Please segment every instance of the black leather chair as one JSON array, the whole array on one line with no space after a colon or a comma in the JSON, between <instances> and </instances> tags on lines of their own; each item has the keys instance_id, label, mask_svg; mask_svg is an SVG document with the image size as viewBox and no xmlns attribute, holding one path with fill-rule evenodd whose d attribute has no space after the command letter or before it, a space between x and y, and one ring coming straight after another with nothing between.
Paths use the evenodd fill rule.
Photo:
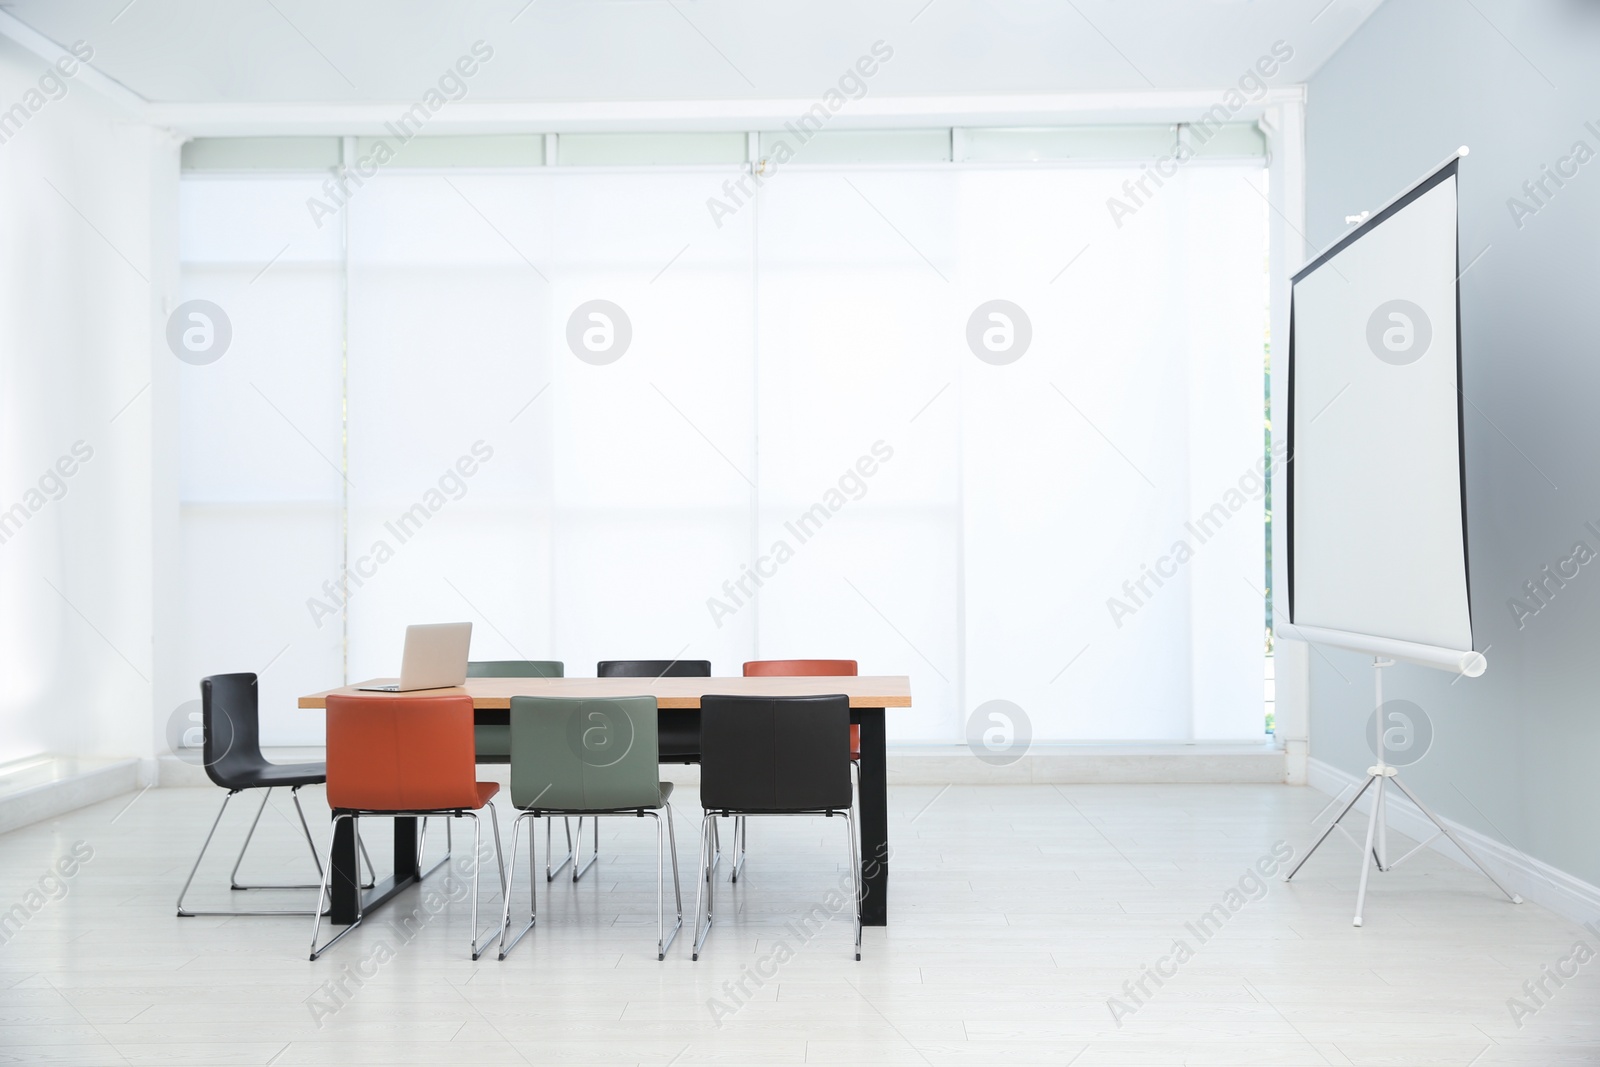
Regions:
<instances>
[{"instance_id":1,"label":"black leather chair","mask_svg":"<svg viewBox=\"0 0 1600 1067\"><path fill-rule=\"evenodd\" d=\"M693 709L659 709L658 714L658 739L661 762L692 764L700 761L700 712ZM616 660L598 662L597 677L608 678L711 677L711 663L705 660Z\"/></svg>"},{"instance_id":2,"label":"black leather chair","mask_svg":"<svg viewBox=\"0 0 1600 1067\"><path fill-rule=\"evenodd\" d=\"M183 901L232 797L249 789L264 789L262 802L252 822L230 876L231 890L276 889L319 890L323 867L297 795L302 786L326 783L326 763L271 764L260 750L257 676L251 672L210 676L201 680L204 769L213 783L228 791L176 903L178 917L209 915L312 915L312 910L206 911L185 910ZM272 788L288 787L318 874L319 883L243 885L238 882L238 870L270 797Z\"/></svg>"},{"instance_id":3,"label":"black leather chair","mask_svg":"<svg viewBox=\"0 0 1600 1067\"><path fill-rule=\"evenodd\" d=\"M658 708L658 737L659 763L697 764L700 759L700 734L701 716L699 710ZM712 677L710 660L624 660L600 661L597 665L597 677L609 678ZM720 837L714 825L713 830L716 847L713 868L720 863ZM596 836L595 849L598 853L598 840ZM574 866L575 876L580 869Z\"/></svg>"},{"instance_id":4,"label":"black leather chair","mask_svg":"<svg viewBox=\"0 0 1600 1067\"><path fill-rule=\"evenodd\" d=\"M861 959L861 907L850 770L850 709L847 695L768 697L706 695L701 698L701 802L704 812L701 831L700 878L695 911L696 935L693 956L696 961L712 924L713 827L718 816L744 817L814 815L845 817L848 833L850 883L855 914L855 959ZM703 930L699 923L701 895L706 900L706 921ZM823 907L823 921L832 914Z\"/></svg>"}]
</instances>

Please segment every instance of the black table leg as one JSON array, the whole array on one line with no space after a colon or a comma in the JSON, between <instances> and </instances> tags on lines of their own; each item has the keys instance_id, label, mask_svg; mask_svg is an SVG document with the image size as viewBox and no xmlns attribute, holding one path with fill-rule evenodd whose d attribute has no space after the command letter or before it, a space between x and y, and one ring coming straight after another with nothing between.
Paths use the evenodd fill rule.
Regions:
<instances>
[{"instance_id":1,"label":"black table leg","mask_svg":"<svg viewBox=\"0 0 1600 1067\"><path fill-rule=\"evenodd\" d=\"M394 879L398 882L420 879L422 875L419 856L420 846L417 818L396 816L393 820Z\"/></svg>"},{"instance_id":2,"label":"black table leg","mask_svg":"<svg viewBox=\"0 0 1600 1067\"><path fill-rule=\"evenodd\" d=\"M863 924L867 926L886 926L889 849L888 838L885 724L885 713L883 708L862 708L856 714L860 728L861 757L859 763L859 787L863 905Z\"/></svg>"},{"instance_id":3,"label":"black table leg","mask_svg":"<svg viewBox=\"0 0 1600 1067\"><path fill-rule=\"evenodd\" d=\"M353 819L340 819L335 825L330 884L330 922L347 926L357 921L358 910L369 914L406 887L421 880L416 816L395 816L394 821L394 871L392 876L379 882L363 899Z\"/></svg>"},{"instance_id":4,"label":"black table leg","mask_svg":"<svg viewBox=\"0 0 1600 1067\"><path fill-rule=\"evenodd\" d=\"M335 925L350 925L356 921L362 889L355 839L355 820L346 818L335 821L331 861L332 867L329 881L330 903L329 919Z\"/></svg>"}]
</instances>

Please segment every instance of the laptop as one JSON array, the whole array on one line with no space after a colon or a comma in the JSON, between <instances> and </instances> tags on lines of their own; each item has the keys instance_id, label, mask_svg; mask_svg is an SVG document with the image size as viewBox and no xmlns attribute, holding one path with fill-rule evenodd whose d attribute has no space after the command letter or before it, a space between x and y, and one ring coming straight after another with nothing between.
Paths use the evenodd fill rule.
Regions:
<instances>
[{"instance_id":1,"label":"laptop","mask_svg":"<svg viewBox=\"0 0 1600 1067\"><path fill-rule=\"evenodd\" d=\"M407 626L399 683L356 687L361 691L382 692L403 692L461 686L466 678L472 622L411 625Z\"/></svg>"}]
</instances>

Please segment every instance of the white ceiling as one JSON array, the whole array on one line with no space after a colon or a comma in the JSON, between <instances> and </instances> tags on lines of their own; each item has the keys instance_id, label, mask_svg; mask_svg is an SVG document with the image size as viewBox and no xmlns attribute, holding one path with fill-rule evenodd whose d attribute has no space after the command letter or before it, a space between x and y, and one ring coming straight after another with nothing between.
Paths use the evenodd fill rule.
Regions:
<instances>
[{"instance_id":1,"label":"white ceiling","mask_svg":"<svg viewBox=\"0 0 1600 1067\"><path fill-rule=\"evenodd\" d=\"M532 0L480 0L474 3L400 0L16 0L0 5L20 22L61 45L88 41L96 68L149 102L202 104L399 102L414 100L479 39L494 47L494 56L471 81L472 101L603 101L746 100L818 96L879 39L894 48L894 57L872 81L872 95L1063 93L1222 88L1233 84L1280 39L1295 52L1273 84L1304 82L1378 6L1380 0Z\"/></svg>"}]
</instances>

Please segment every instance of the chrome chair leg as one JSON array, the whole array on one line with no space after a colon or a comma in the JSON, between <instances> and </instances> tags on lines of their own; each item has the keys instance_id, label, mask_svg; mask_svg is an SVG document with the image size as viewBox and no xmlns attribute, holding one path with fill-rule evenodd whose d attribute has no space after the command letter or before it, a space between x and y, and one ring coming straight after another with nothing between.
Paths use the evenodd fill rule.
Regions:
<instances>
[{"instance_id":1,"label":"chrome chair leg","mask_svg":"<svg viewBox=\"0 0 1600 1067\"><path fill-rule=\"evenodd\" d=\"M364 918L362 896L357 894L357 913L355 922L336 934L319 948L317 944L321 920L327 900L333 865L332 853L339 820L349 818L352 822L352 831L359 841L359 819L354 813L335 814L331 824L328 855L319 889L319 897L314 919L310 953L310 960L314 962L331 947L361 924Z\"/></svg>"},{"instance_id":2,"label":"chrome chair leg","mask_svg":"<svg viewBox=\"0 0 1600 1067\"><path fill-rule=\"evenodd\" d=\"M852 888L855 905L854 914L854 952L856 961L861 960L862 928L862 899L859 878L859 863L854 822L854 807L844 813L847 822L849 854L848 862L851 875Z\"/></svg>"},{"instance_id":3,"label":"chrome chair leg","mask_svg":"<svg viewBox=\"0 0 1600 1067\"><path fill-rule=\"evenodd\" d=\"M513 838L511 850L511 861L508 871L506 892L503 909L503 920L498 957L502 962L513 947L536 925L537 886L536 873L536 854L534 829L529 827L529 850L530 922L508 942L510 927L510 899L520 832L523 821L532 817L531 812L521 812L513 822Z\"/></svg>"},{"instance_id":4,"label":"chrome chair leg","mask_svg":"<svg viewBox=\"0 0 1600 1067\"><path fill-rule=\"evenodd\" d=\"M362 838L358 834L357 844L361 860L365 862L368 880L360 887L364 889L375 888L376 872Z\"/></svg>"},{"instance_id":5,"label":"chrome chair leg","mask_svg":"<svg viewBox=\"0 0 1600 1067\"><path fill-rule=\"evenodd\" d=\"M217 814L188 877L180 891L176 907L178 917L184 917L193 914L185 911L183 901L225 811L235 792L230 790L225 796Z\"/></svg>"},{"instance_id":6,"label":"chrome chair leg","mask_svg":"<svg viewBox=\"0 0 1600 1067\"><path fill-rule=\"evenodd\" d=\"M673 869L675 896L679 927L682 925L682 897L676 847L674 823L670 802L666 802L664 806L667 814L667 826Z\"/></svg>"},{"instance_id":7,"label":"chrome chair leg","mask_svg":"<svg viewBox=\"0 0 1600 1067\"><path fill-rule=\"evenodd\" d=\"M270 883L250 885L240 884L237 879L239 869L265 810L268 805L273 787L266 787L263 792L263 799L252 821L230 875L230 889L234 891L316 889L320 883L300 884ZM321 859L317 852L298 794L300 786L291 786L291 795L310 853L317 868L319 881L322 873ZM361 849L370 879L362 888L372 888L375 881L375 872L363 844Z\"/></svg>"},{"instance_id":8,"label":"chrome chair leg","mask_svg":"<svg viewBox=\"0 0 1600 1067\"><path fill-rule=\"evenodd\" d=\"M248 829L242 846L230 875L230 888L234 890L244 889L237 882L237 873L259 822L270 799L272 788L268 787L263 790L263 799ZM291 888L311 888L308 886L295 886ZM319 863L319 885L321 872Z\"/></svg>"},{"instance_id":9,"label":"chrome chair leg","mask_svg":"<svg viewBox=\"0 0 1600 1067\"><path fill-rule=\"evenodd\" d=\"M495 846L501 893L505 893L507 878L507 871L501 847L501 841L497 813L491 800L487 804L490 814Z\"/></svg>"},{"instance_id":10,"label":"chrome chair leg","mask_svg":"<svg viewBox=\"0 0 1600 1067\"><path fill-rule=\"evenodd\" d=\"M453 853L453 819L448 816L443 818L446 829L446 853L432 867L428 867L425 861L427 834L429 816L422 816L419 825L418 870L424 878L448 863ZM362 850L364 855L365 848L363 843Z\"/></svg>"},{"instance_id":11,"label":"chrome chair leg","mask_svg":"<svg viewBox=\"0 0 1600 1067\"><path fill-rule=\"evenodd\" d=\"M714 832L715 816L708 812L703 816L700 838L698 881L694 916L695 922L695 935L691 959L697 961L713 921L713 879L714 865L711 859L712 847L711 838ZM700 925L701 904L702 896L705 901L705 925L703 930Z\"/></svg>"},{"instance_id":12,"label":"chrome chair leg","mask_svg":"<svg viewBox=\"0 0 1600 1067\"><path fill-rule=\"evenodd\" d=\"M189 910L184 907L184 900L189 890L230 801L241 790L230 790L225 796L217 814L177 899L176 912L177 917L218 916L222 917L243 916L304 916L310 913L302 909L220 910ZM318 888L308 885L304 886L288 886L234 887L239 888ZM257 819L261 816L258 810Z\"/></svg>"},{"instance_id":13,"label":"chrome chair leg","mask_svg":"<svg viewBox=\"0 0 1600 1067\"><path fill-rule=\"evenodd\" d=\"M733 846L734 860L731 872L730 881L736 883L744 865L747 841L748 825L746 817L741 815L734 817L734 841Z\"/></svg>"},{"instance_id":14,"label":"chrome chair leg","mask_svg":"<svg viewBox=\"0 0 1600 1067\"><path fill-rule=\"evenodd\" d=\"M663 820L660 812L645 812L655 819L658 845L656 886L658 901L658 961L664 961L666 951L682 928L682 905L676 858L675 837L672 830L670 805L666 807L666 833L672 835L672 862L675 894L677 901L677 919L670 935L666 932L663 878Z\"/></svg>"},{"instance_id":15,"label":"chrome chair leg","mask_svg":"<svg viewBox=\"0 0 1600 1067\"><path fill-rule=\"evenodd\" d=\"M551 818L546 816L545 821L547 833L547 861L546 868L547 882L552 881L557 873L574 861L576 853L574 847L572 824L570 818L563 818L567 841L567 853L563 860L552 867L553 849L551 835ZM582 817L578 821L578 832L581 840Z\"/></svg>"},{"instance_id":16,"label":"chrome chair leg","mask_svg":"<svg viewBox=\"0 0 1600 1067\"><path fill-rule=\"evenodd\" d=\"M598 858L599 842L599 818L592 816L590 818L594 825L594 841L592 853L588 860L580 866L575 858L572 877L572 881L576 882L594 865ZM573 852L575 857L581 852L582 836L582 820L580 816L577 837L577 845Z\"/></svg>"},{"instance_id":17,"label":"chrome chair leg","mask_svg":"<svg viewBox=\"0 0 1600 1067\"><path fill-rule=\"evenodd\" d=\"M471 959L477 961L493 939L492 933L480 939L478 935L478 921L482 863L481 852L481 820L478 812L463 812L474 821L473 874L471 924L469 928L471 932ZM491 802L489 806L496 844L496 859L500 866L500 884L503 893L505 885L503 859L500 852L497 820Z\"/></svg>"}]
</instances>

